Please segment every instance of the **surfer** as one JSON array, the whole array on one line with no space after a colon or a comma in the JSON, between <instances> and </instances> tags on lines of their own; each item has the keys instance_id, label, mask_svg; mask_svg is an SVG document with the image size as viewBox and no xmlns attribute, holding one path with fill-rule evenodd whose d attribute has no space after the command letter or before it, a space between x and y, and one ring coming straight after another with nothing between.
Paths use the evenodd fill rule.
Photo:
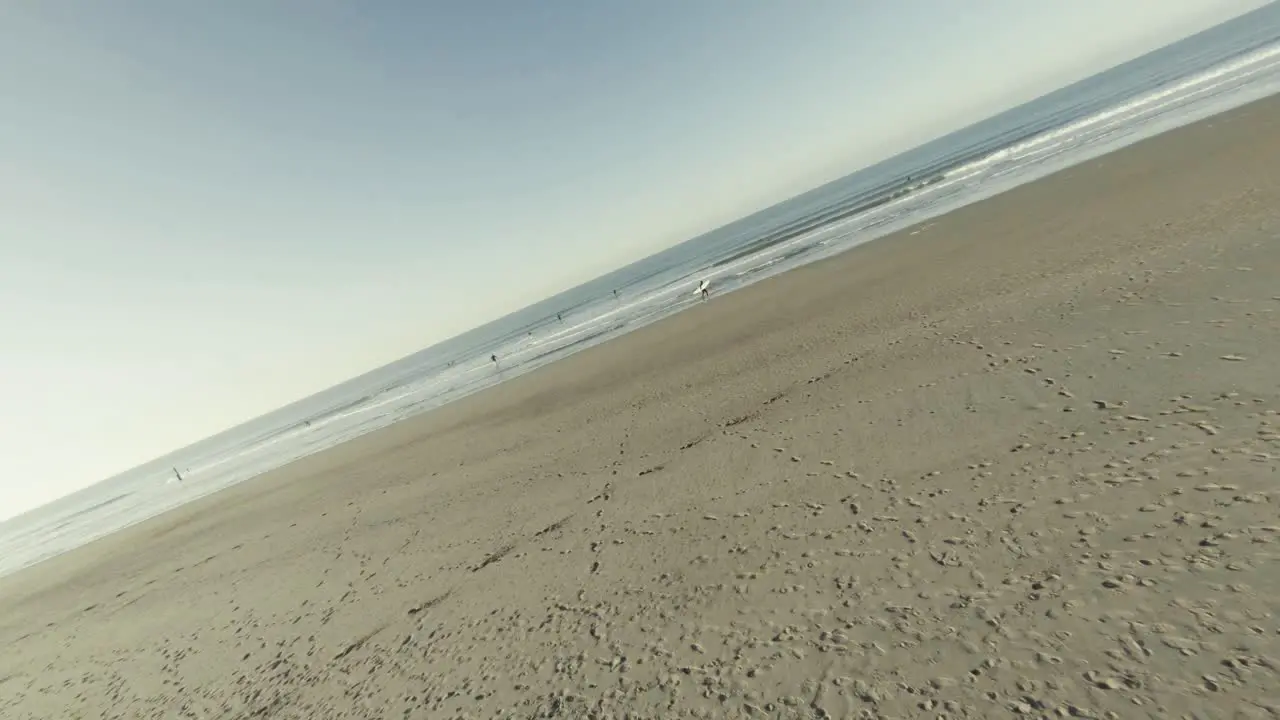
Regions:
<instances>
[{"instance_id":1,"label":"surfer","mask_svg":"<svg viewBox=\"0 0 1280 720\"><path fill-rule=\"evenodd\" d=\"M491 354L491 361L496 365L498 361L496 354Z\"/></svg>"},{"instance_id":2,"label":"surfer","mask_svg":"<svg viewBox=\"0 0 1280 720\"><path fill-rule=\"evenodd\" d=\"M556 316L558 321L563 322L562 315L561 313L557 313L557 315Z\"/></svg>"},{"instance_id":3,"label":"surfer","mask_svg":"<svg viewBox=\"0 0 1280 720\"><path fill-rule=\"evenodd\" d=\"M174 466L173 471L177 480L179 483L183 482L183 478L179 471Z\"/></svg>"},{"instance_id":4,"label":"surfer","mask_svg":"<svg viewBox=\"0 0 1280 720\"><path fill-rule=\"evenodd\" d=\"M704 279L700 283L698 287L698 291L701 297L701 299L705 300L709 299L709 281Z\"/></svg>"}]
</instances>

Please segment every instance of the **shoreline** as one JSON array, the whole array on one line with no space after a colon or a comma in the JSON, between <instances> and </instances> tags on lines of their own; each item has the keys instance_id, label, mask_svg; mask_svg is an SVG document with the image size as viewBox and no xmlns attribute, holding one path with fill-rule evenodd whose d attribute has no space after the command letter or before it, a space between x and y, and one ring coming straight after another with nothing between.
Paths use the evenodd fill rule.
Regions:
<instances>
[{"instance_id":1,"label":"shoreline","mask_svg":"<svg viewBox=\"0 0 1280 720\"><path fill-rule=\"evenodd\" d=\"M344 446L351 442L359 441L370 435L378 434L404 422L410 422L427 414L436 413L445 407L467 399L476 394L481 394L492 391L510 382L510 380L504 380L493 386L487 387L475 392L447 402L416 414L410 415L387 426L382 426L351 438L336 445L331 446L312 454L291 460L280 466L238 482L220 487L178 506L163 510L156 514L123 526L118 529L97 537L78 547L94 543L107 538L116 533L126 531L136 526L144 524L178 510L193 502L201 502L211 497L218 495L246 482L254 482L286 470L295 463L303 461L315 455L334 450ZM927 228L941 217L974 204L978 204L1012 191L1016 191L1024 185L1038 182L1052 177L1057 174L1071 170L1076 165L1072 165L1015 186L998 191L992 195L983 195L979 193L979 199L969 201L957 208L946 210L939 214L927 214L917 222L903 228L864 241L837 254L820 259L814 262L821 263L834 261L860 246L869 242L875 242L893 237L917 234L923 228ZM809 229L812 230L837 221L851 213L856 214L897 198L902 187L882 196L878 195L870 201L872 204L854 212L842 210L837 213L838 217L829 218ZM938 170L940 174L930 175L928 179L912 183L908 181L902 182L903 187L909 184L913 188L917 189L925 187L945 178L946 173L956 168L961 167L977 158L983 157L981 155L958 162L944 170ZM8 576L47 561L73 550L60 551L16 570L0 572L0 583ZM1137 141L1137 145L1152 140L1168 132L1176 131L1185 126L1178 125L1170 130L1163 131L1154 136ZM1273 99L1270 95L1251 101L1240 107L1246 107ZM637 331L631 330L604 341L611 342ZM1211 120L1218 115L1213 115L1208 118L1187 123L1192 125ZM514 379L522 377L530 372L536 372L544 368L540 367L530 371L523 372ZM716 267L739 256L735 255L726 260L720 261L711 267ZM764 241L766 246L774 245L777 239ZM348 404L360 405L364 400L356 400ZM329 410L326 414L338 412L342 407ZM1219 114L1228 114L1241 108L1236 108ZM593 337L589 337L577 342L589 342ZM793 269L799 269L813 263L807 263ZM560 362L573 356L572 354L555 362ZM1120 148L1121 152L1132 145L1127 145ZM651 323L646 323L637 329L642 329ZM671 316L667 316L657 321L662 322ZM777 276L771 276L763 280L767 281ZM1116 151L1108 151L1103 157ZM288 428L277 431L286 432ZM758 284L758 280L749 285ZM1081 163L1091 162L1086 160ZM786 236L791 237L792 233Z\"/></svg>"},{"instance_id":2,"label":"shoreline","mask_svg":"<svg viewBox=\"0 0 1280 720\"><path fill-rule=\"evenodd\" d=\"M245 481L228 486L94 540L73 550L59 554L0 577L0 591L4 588L5 581L13 576L68 554L138 528L143 528L168 516L207 502L216 502L218 498L247 484L272 481L275 476L286 474L291 478L305 474L298 466L314 459L323 464L323 457L364 442L373 442L380 436L409 424L423 423L452 409L465 415L468 401L482 402L485 397L510 389L513 383L535 382L531 379L556 367L635 336L642 338L646 332L660 333L662 325L683 315L707 310L702 305L689 309L611 339L600 345L593 346L554 363L540 367L511 379L427 411L304 457ZM1077 165L1073 165L950 211L940 216L930 217L891 233L875 238L836 255L801 266L780 275L770 277L735 291L732 296L751 291L767 292L769 284L795 273L818 268L843 261L869 246L892 240L909 241L941 221L1040 184L1052 182L1060 176L1069 176L1079 167L1101 164L1114 155L1128 152L1161 140L1171 134L1184 132L1201 125L1212 125L1217 119L1259 108L1280 104L1280 94L1256 100L1234 109L1153 136ZM407 430L410 435L441 429ZM615 362L621 353L609 357L605 362ZM644 339L635 339L637 345L644 343ZM445 432L457 429L446 426ZM282 477L280 482L289 482Z\"/></svg>"},{"instance_id":3,"label":"shoreline","mask_svg":"<svg viewBox=\"0 0 1280 720\"><path fill-rule=\"evenodd\" d=\"M11 650L0 669L13 717L42 717L65 701L88 713L115 711L139 718L185 708L193 716L263 713L435 717L629 711L644 718L698 711L717 718L751 711L796 718L815 707L841 717L863 710L911 715L928 701L960 718L1072 706L1097 711L1207 711L1249 702L1275 689L1275 672L1224 673L1217 644L1246 644L1243 663L1280 651L1264 613L1270 590L1264 530L1277 458L1265 455L1280 396L1266 358L1280 351L1273 278L1280 269L1280 97L1271 97L1141 142L737 291L458 401L298 461L0 579L0 636ZM1142 626L1135 658L1108 661L1107 649L1130 647L1100 617ZM1221 608L1215 629L1168 615L1174 601ZM1201 547L1207 529L1174 520L1195 514L1237 535Z\"/></svg>"}]
</instances>

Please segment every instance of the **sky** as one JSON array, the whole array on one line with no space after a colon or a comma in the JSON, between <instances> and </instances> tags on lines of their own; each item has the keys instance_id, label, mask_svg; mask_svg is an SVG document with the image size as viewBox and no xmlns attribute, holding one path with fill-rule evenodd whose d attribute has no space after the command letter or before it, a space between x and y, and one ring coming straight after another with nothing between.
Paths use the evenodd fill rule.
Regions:
<instances>
[{"instance_id":1,"label":"sky","mask_svg":"<svg viewBox=\"0 0 1280 720\"><path fill-rule=\"evenodd\" d=\"M624 264L1263 4L1252 0L643 0L303 1L44 0L0 4L0 445L0 518L12 516L442 340Z\"/></svg>"}]
</instances>

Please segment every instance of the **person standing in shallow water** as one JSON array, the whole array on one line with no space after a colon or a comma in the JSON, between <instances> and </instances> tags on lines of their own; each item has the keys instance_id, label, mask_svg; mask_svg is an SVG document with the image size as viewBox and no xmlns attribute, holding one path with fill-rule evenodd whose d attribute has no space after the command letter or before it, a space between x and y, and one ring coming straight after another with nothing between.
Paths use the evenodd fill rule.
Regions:
<instances>
[{"instance_id":1,"label":"person standing in shallow water","mask_svg":"<svg viewBox=\"0 0 1280 720\"><path fill-rule=\"evenodd\" d=\"M491 361L496 365L498 361L496 354L491 354Z\"/></svg>"}]
</instances>

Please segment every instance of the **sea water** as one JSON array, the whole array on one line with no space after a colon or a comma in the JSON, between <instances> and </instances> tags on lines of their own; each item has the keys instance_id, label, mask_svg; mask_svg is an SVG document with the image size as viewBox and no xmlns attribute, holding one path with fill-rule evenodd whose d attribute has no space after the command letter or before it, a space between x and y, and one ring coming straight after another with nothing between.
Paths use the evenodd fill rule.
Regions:
<instances>
[{"instance_id":1,"label":"sea water","mask_svg":"<svg viewBox=\"0 0 1280 720\"><path fill-rule=\"evenodd\" d=\"M1280 91L1280 5L1274 4L939 139L655 255L307 399L13 519L0 524L0 576L290 462L492 386L692 306L700 300L694 288L707 279L717 296L825 257L1178 126L1210 116Z\"/></svg>"}]
</instances>

